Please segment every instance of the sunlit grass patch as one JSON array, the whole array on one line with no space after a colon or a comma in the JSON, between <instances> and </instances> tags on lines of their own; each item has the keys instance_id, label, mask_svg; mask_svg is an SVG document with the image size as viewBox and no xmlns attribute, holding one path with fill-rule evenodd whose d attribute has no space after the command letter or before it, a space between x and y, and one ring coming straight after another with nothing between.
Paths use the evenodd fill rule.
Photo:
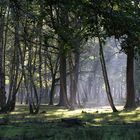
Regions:
<instances>
[{"instance_id":1,"label":"sunlit grass patch","mask_svg":"<svg viewBox=\"0 0 140 140\"><path fill-rule=\"evenodd\" d=\"M40 110L40 114L34 115L29 114L27 106L17 106L15 111L11 113L7 114L0 114L0 119L5 118L9 120L8 124L6 125L2 125L0 128L0 138L1 136L8 137L15 137L19 139L24 136L29 138L30 137L35 137L35 138L40 140L44 138L45 139L62 139L62 140L67 138L72 139L89 140L93 138L101 140L104 139L116 139L121 137L122 140L125 139L132 140L130 139L138 138L140 133L140 130L134 123L140 122L140 108L135 109L137 110L129 111L124 111L124 110L114 113L111 112L113 111L109 108L111 107L97 108L91 108L71 110L65 109L67 108L55 107L41 106ZM73 125L75 126L70 125L66 125L60 120L63 118L76 118L82 120L83 124L84 125ZM129 134L125 133L129 130ZM132 123L132 128L131 126ZM127 131L125 130L128 129ZM135 139L138 140L140 139Z\"/></svg>"},{"instance_id":2,"label":"sunlit grass patch","mask_svg":"<svg viewBox=\"0 0 140 140\"><path fill-rule=\"evenodd\" d=\"M103 124L111 122L115 122L120 123L123 121L127 123L127 122L131 122L140 121L140 108L135 109L137 110L129 111L120 111L116 113L112 113L111 109L107 107L97 108L78 109L74 110L69 110L64 108L56 107L51 107L45 106L41 107L40 113L42 111L45 111L45 113L41 114L41 113L34 115L29 114L27 106L17 106L15 111L9 114L8 113L9 118L13 121L24 121L24 119L33 120L41 120L41 119L45 121L50 120L55 120L63 118L74 118L72 117L80 118L85 121L90 122L94 122L94 124ZM5 116L1 115L0 114L0 118L2 118ZM20 109L21 107L21 111Z\"/></svg>"}]
</instances>

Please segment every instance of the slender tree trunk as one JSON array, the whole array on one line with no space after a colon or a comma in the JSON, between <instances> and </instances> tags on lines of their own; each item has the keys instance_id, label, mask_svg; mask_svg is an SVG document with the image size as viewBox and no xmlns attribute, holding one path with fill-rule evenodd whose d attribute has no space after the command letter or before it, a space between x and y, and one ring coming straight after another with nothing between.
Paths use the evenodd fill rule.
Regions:
<instances>
[{"instance_id":1,"label":"slender tree trunk","mask_svg":"<svg viewBox=\"0 0 140 140\"><path fill-rule=\"evenodd\" d=\"M5 85L4 80L3 80L5 76L3 72L4 68L3 70L3 44L4 46L3 41L4 26L4 18L2 14L3 13L3 9L1 6L0 11L0 109L3 113L5 106L6 102L5 89Z\"/></svg>"},{"instance_id":2,"label":"slender tree trunk","mask_svg":"<svg viewBox=\"0 0 140 140\"><path fill-rule=\"evenodd\" d=\"M30 45L28 49L29 49L28 67L29 80L30 84L29 82L30 86L30 90L29 105L29 109L31 114L37 114L39 112L40 104L39 97L37 91L36 84L35 86L34 76L36 63L37 51L37 46L35 52L34 51L35 55L34 53L35 57L34 55L34 61L31 60L33 59L31 46ZM32 64L33 62L33 66Z\"/></svg>"},{"instance_id":3,"label":"slender tree trunk","mask_svg":"<svg viewBox=\"0 0 140 140\"><path fill-rule=\"evenodd\" d=\"M20 57L21 57L19 53L20 46L19 35L19 28L20 24L19 21L20 15L18 9L13 1L12 3L11 1L11 8L14 24L15 33L14 34L14 53L12 61L11 73L10 84L10 90L9 90L10 92L8 97L7 106L7 111L13 111L15 107L16 99L16 95L20 86L21 81L22 83L23 74L20 75L19 73L19 69ZM18 78L20 79L18 82Z\"/></svg>"},{"instance_id":4,"label":"slender tree trunk","mask_svg":"<svg viewBox=\"0 0 140 140\"><path fill-rule=\"evenodd\" d=\"M79 73L79 65L80 59L80 55L79 51L80 45L78 45L78 47L76 51L78 52L75 52L75 60L74 73L74 83L73 87L74 97L73 103L76 105L77 104L76 100L77 90L78 81Z\"/></svg>"},{"instance_id":5,"label":"slender tree trunk","mask_svg":"<svg viewBox=\"0 0 140 140\"><path fill-rule=\"evenodd\" d=\"M56 80L55 79L55 74L53 74L52 77L52 83L50 93L50 98L49 105L53 105L54 93Z\"/></svg>"},{"instance_id":6,"label":"slender tree trunk","mask_svg":"<svg viewBox=\"0 0 140 140\"><path fill-rule=\"evenodd\" d=\"M43 0L40 0L40 10L39 8L40 16L40 20L38 24L39 32L39 79L40 91L39 104L41 104L41 102L43 91L42 76L42 46L43 34L42 30L43 26L43 9L45 8L43 2Z\"/></svg>"},{"instance_id":7,"label":"slender tree trunk","mask_svg":"<svg viewBox=\"0 0 140 140\"><path fill-rule=\"evenodd\" d=\"M126 103L124 108L127 109L135 108L136 106L135 101L135 97L134 82L134 49L132 48L128 50L127 57L127 63L126 78L126 82L127 86L126 84L127 92L126 99Z\"/></svg>"},{"instance_id":8,"label":"slender tree trunk","mask_svg":"<svg viewBox=\"0 0 140 140\"><path fill-rule=\"evenodd\" d=\"M100 60L103 73L104 80L106 89L106 91L109 103L113 111L113 112L117 112L117 108L116 110L115 106L113 102L113 99L111 93L110 86L109 82L108 77L106 66L106 65L104 57L102 43L100 37L98 36L99 43L100 49L99 53L100 55Z\"/></svg>"},{"instance_id":9,"label":"slender tree trunk","mask_svg":"<svg viewBox=\"0 0 140 140\"><path fill-rule=\"evenodd\" d=\"M44 60L44 64L45 62L44 67L44 75L45 89L45 94L44 92L45 96L45 103L47 103L48 93L48 85L47 80L48 82L47 77L47 70L48 72L47 67L47 59L45 55Z\"/></svg>"}]
</instances>

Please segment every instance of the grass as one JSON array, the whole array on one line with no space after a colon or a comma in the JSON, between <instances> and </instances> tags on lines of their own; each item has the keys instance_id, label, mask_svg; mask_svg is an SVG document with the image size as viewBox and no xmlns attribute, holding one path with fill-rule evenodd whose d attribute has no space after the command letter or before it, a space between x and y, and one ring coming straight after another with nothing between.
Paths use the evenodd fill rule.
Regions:
<instances>
[{"instance_id":1,"label":"grass","mask_svg":"<svg viewBox=\"0 0 140 140\"><path fill-rule=\"evenodd\" d=\"M41 106L41 108L40 112L43 112L36 115L29 115L27 106L17 106L15 111L9 114L2 114L1 113L0 118L3 118L8 119L8 124L4 125L0 125L0 139L5 138L12 140L20 139L53 140L90 140L94 139L101 140L139 140L140 138L140 108L135 109L137 110L129 111L122 111L121 107L117 108L121 111L115 113L111 112L110 108L104 107L106 108L94 109L79 109L71 111L67 109L63 108L55 107ZM83 125L70 125L70 126L62 122L61 121L62 118L76 118L80 119L84 122Z\"/></svg>"}]
</instances>

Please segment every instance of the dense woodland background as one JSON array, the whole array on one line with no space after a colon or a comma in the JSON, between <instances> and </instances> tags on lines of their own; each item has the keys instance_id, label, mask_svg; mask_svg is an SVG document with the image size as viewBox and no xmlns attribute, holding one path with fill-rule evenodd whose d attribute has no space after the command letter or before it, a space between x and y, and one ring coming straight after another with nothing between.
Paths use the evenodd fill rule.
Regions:
<instances>
[{"instance_id":1,"label":"dense woodland background","mask_svg":"<svg viewBox=\"0 0 140 140\"><path fill-rule=\"evenodd\" d=\"M140 4L139 0L63 0L0 0L0 109L1 113L14 111L16 104L27 104L29 107L29 112L32 114L38 114L41 104L55 105L62 106L72 109L83 107L95 107L99 106L110 105L113 111L116 112L115 105L124 105L125 109L135 108L140 102L140 62L139 58L140 50Z\"/></svg>"}]
</instances>

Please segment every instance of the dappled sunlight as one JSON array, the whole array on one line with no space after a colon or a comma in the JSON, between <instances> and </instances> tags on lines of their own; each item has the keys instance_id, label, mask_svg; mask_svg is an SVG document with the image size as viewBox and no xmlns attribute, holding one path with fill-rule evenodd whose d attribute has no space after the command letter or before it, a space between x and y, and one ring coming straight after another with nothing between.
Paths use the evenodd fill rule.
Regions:
<instances>
[{"instance_id":1,"label":"dappled sunlight","mask_svg":"<svg viewBox=\"0 0 140 140\"><path fill-rule=\"evenodd\" d=\"M52 115L53 117L53 119L67 118L72 117L79 117L81 114L82 110L80 109L75 110L71 111L70 111L67 109L60 109L52 111L50 110L49 112L49 109L45 115L47 118L48 119L52 119Z\"/></svg>"},{"instance_id":2,"label":"dappled sunlight","mask_svg":"<svg viewBox=\"0 0 140 140\"><path fill-rule=\"evenodd\" d=\"M87 124L92 126L97 125L102 126L100 125L113 124L118 124L138 122L140 121L140 108L135 109L137 110L129 111L124 111L124 110L114 113L113 114L111 110L109 107L95 108L91 108L81 109L71 110L63 108L59 108L44 106L41 109L39 114L33 115L29 114L26 107L17 106L15 111L11 113L8 114L8 117L12 123L17 122L15 123L20 123L28 121L33 122L31 121L44 122L58 120L62 119L63 118L78 118L85 122ZM5 116L1 114L0 117L1 118L3 118ZM120 111L122 108L123 107L120 107ZM43 114L42 112L45 110L45 111Z\"/></svg>"},{"instance_id":3,"label":"dappled sunlight","mask_svg":"<svg viewBox=\"0 0 140 140\"><path fill-rule=\"evenodd\" d=\"M15 112L16 111L9 113L12 115L23 114L22 112L17 111Z\"/></svg>"},{"instance_id":4,"label":"dappled sunlight","mask_svg":"<svg viewBox=\"0 0 140 140\"><path fill-rule=\"evenodd\" d=\"M124 111L124 110L114 113L112 113L111 109L107 107L101 108L89 108L83 109L69 110L61 107L57 108L54 107L44 106L41 109L39 114L33 115L29 114L26 107L17 106L16 110L12 113L7 114L6 116L1 114L0 113L0 118L7 118L9 121L8 125L5 126L1 128L1 132L0 133L4 134L4 132L7 137L25 135L29 137L34 136L39 136L46 137L55 135L60 136L62 133L67 136L68 135L73 135L73 137L77 137L77 131L79 132L78 136L84 137L86 132L87 135L95 136L93 135L95 135L104 133L112 136L113 135L109 133L114 133L113 129L116 128L115 131L118 135L122 133L122 128L124 132L125 131L125 127L129 126L131 130L130 124L131 125L132 125L140 121L140 109L137 108L136 110L132 111ZM82 124L74 125L76 124L69 124L62 122L62 118L71 119L80 119L82 122ZM86 135L85 140L86 140L87 136Z\"/></svg>"},{"instance_id":5,"label":"dappled sunlight","mask_svg":"<svg viewBox=\"0 0 140 140\"><path fill-rule=\"evenodd\" d=\"M0 140L79 140L140 140L140 25L140 4L139 0L131 1L111 0L109 1L97 0L22 0L0 0L0 92Z\"/></svg>"}]
</instances>

